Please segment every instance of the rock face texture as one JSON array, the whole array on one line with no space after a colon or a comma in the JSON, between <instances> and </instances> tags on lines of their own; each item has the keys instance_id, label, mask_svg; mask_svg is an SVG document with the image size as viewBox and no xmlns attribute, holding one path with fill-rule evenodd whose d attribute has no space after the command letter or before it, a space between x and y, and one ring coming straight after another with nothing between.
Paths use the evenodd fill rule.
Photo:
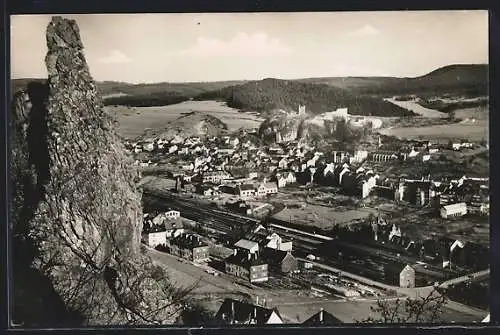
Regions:
<instances>
[{"instance_id":1,"label":"rock face texture","mask_svg":"<svg viewBox=\"0 0 500 335\"><path fill-rule=\"evenodd\" d=\"M162 269L152 266L150 260L141 253L140 238L142 227L141 193L136 189L137 174L114 129L114 122L104 111L102 102L85 60L78 27L75 21L53 16L46 33L48 51L46 60L48 83L33 83L15 96L13 101L12 174L14 201L12 211L13 226L14 268L18 286L14 280L14 319L27 325L48 326L56 325L163 324L174 323L182 294L172 287ZM44 316L40 317L53 305L60 306Z\"/></svg>"}]
</instances>

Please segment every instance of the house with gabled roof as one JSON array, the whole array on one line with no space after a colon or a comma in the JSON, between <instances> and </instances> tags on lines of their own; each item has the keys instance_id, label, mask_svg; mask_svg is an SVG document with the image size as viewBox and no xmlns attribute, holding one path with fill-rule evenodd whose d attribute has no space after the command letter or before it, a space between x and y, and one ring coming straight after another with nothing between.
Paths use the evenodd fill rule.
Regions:
<instances>
[{"instance_id":1,"label":"house with gabled roof","mask_svg":"<svg viewBox=\"0 0 500 335\"><path fill-rule=\"evenodd\" d=\"M302 324L307 326L324 325L334 325L343 323L342 321L330 313L321 308L319 312L313 315L302 323Z\"/></svg>"},{"instance_id":2,"label":"house with gabled roof","mask_svg":"<svg viewBox=\"0 0 500 335\"><path fill-rule=\"evenodd\" d=\"M253 254L259 251L259 245L257 242L245 239L241 239L234 245L235 247L236 248L241 249Z\"/></svg>"},{"instance_id":3,"label":"house with gabled roof","mask_svg":"<svg viewBox=\"0 0 500 335\"><path fill-rule=\"evenodd\" d=\"M296 258L292 255L291 251L284 251L272 248L266 247L261 251L261 257L268 263L269 269L277 273L281 273L285 274L290 273L298 269L298 262Z\"/></svg>"},{"instance_id":4,"label":"house with gabled roof","mask_svg":"<svg viewBox=\"0 0 500 335\"><path fill-rule=\"evenodd\" d=\"M223 302L216 315L216 319L218 323L228 325L236 325L238 324L247 325L256 324L254 325L277 324L283 324L284 322L277 309L272 309L228 298Z\"/></svg>"}]
</instances>

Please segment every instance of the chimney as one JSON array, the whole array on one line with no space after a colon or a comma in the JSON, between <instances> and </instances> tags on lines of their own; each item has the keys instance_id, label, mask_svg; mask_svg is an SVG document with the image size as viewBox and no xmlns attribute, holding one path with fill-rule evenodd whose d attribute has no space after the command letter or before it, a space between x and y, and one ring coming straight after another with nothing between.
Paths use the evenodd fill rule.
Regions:
<instances>
[{"instance_id":1,"label":"chimney","mask_svg":"<svg viewBox=\"0 0 500 335\"><path fill-rule=\"evenodd\" d=\"M319 318L319 322L323 322L323 313L324 309L322 308L320 309Z\"/></svg>"}]
</instances>

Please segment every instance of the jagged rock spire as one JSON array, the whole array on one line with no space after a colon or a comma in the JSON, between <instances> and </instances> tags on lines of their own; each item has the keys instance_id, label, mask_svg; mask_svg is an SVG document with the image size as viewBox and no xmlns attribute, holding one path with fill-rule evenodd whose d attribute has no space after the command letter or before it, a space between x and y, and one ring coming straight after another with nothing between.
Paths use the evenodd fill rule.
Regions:
<instances>
[{"instance_id":1,"label":"jagged rock spire","mask_svg":"<svg viewBox=\"0 0 500 335\"><path fill-rule=\"evenodd\" d=\"M16 211L14 216L16 231L17 269L33 269L51 282L52 288L63 302L65 310L76 313L83 323L89 325L171 323L179 304L171 301L167 274L153 267L150 259L140 253L140 236L142 228L141 197L135 186L138 176L115 131L113 121L104 110L101 98L87 66L76 21L54 16L46 29L47 50L46 62L49 77L47 83L28 84L28 89L15 96L13 116L13 174ZM28 245L31 251L29 257L18 257L25 252ZM19 278L23 278L25 272L19 272ZM47 307L54 301L49 299ZM159 287L168 288L164 292Z\"/></svg>"}]
</instances>

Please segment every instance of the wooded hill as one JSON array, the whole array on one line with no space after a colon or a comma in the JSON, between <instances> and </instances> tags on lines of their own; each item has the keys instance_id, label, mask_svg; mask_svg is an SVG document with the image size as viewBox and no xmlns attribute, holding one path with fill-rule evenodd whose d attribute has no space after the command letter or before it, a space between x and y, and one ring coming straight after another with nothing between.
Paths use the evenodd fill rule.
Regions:
<instances>
[{"instance_id":1,"label":"wooded hill","mask_svg":"<svg viewBox=\"0 0 500 335\"><path fill-rule=\"evenodd\" d=\"M243 109L262 110L269 108L297 108L299 103L305 104L309 110L318 113L332 110L338 107L348 107L351 114L385 116L409 116L413 113L382 101L383 97L407 94L416 94L422 97L445 95L488 96L488 64L477 65L453 65L442 67L423 76L412 78L380 77L333 77L284 80L270 78L258 81L227 81L215 82L132 84L108 81L97 83L107 105L148 106L157 106L173 104L192 99L200 100L213 99L226 101L231 106ZM45 81L42 79L17 79L12 81L12 93L24 87L31 81Z\"/></svg>"},{"instance_id":2,"label":"wooded hill","mask_svg":"<svg viewBox=\"0 0 500 335\"><path fill-rule=\"evenodd\" d=\"M262 112L274 109L297 110L299 104L306 105L306 110L315 114L332 111L340 108L347 107L350 114L361 115L386 116L411 116L415 113L385 101L381 98L356 94L348 90L323 84L315 84L269 78L261 81L251 82L241 85L224 88L220 90L203 93L194 99L199 100L225 100L230 107L247 110Z\"/></svg>"}]
</instances>

